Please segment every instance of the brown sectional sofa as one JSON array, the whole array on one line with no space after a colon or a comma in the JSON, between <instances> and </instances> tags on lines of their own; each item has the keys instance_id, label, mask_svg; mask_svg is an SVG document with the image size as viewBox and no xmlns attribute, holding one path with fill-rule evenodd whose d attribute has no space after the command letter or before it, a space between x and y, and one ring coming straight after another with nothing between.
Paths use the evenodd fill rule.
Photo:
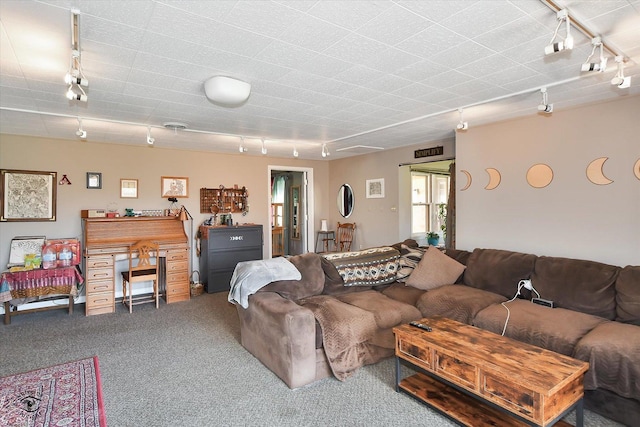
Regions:
<instances>
[{"instance_id":1,"label":"brown sectional sofa","mask_svg":"<svg viewBox=\"0 0 640 427\"><path fill-rule=\"evenodd\" d=\"M303 274L300 281L274 282L250 297L248 309L237 306L240 319L242 345L293 389L329 376L345 379L359 366L375 362L392 355L394 346L393 327L423 317L440 315L501 334L507 318L507 311L502 304L513 298L520 280L529 278L542 298L554 301L555 309L530 303L530 291L523 289L519 298L507 303L510 313L505 335L515 339L588 361L591 366L585 377L585 407L628 425L634 425L640 417L640 266L617 267L591 261L541 256L494 249L476 249L472 251L447 250L447 255L467 267L456 283L425 291L397 282L376 286L344 286L333 264L317 254L307 254L289 258ZM323 317L327 329L326 317L348 329L344 336L352 345L335 351L335 340L325 332L316 318ZM336 361L344 365L336 369Z\"/></svg>"}]
</instances>

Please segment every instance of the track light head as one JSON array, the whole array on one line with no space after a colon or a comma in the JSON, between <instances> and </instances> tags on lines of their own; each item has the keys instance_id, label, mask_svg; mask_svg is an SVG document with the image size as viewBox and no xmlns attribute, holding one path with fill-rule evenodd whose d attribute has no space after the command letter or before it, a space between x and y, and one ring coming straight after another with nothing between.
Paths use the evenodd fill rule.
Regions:
<instances>
[{"instance_id":1,"label":"track light head","mask_svg":"<svg viewBox=\"0 0 640 427\"><path fill-rule=\"evenodd\" d=\"M605 72L607 64L607 59L608 58L604 57L603 45L601 37L594 37L592 40L592 50L590 54L585 61L581 66L581 72ZM599 47L599 62L593 62L592 58Z\"/></svg>"},{"instance_id":2,"label":"track light head","mask_svg":"<svg viewBox=\"0 0 640 427\"><path fill-rule=\"evenodd\" d=\"M155 137L154 139L151 135L151 130L150 125L147 129L147 138L146 140L148 145L153 145L155 142Z\"/></svg>"},{"instance_id":3,"label":"track light head","mask_svg":"<svg viewBox=\"0 0 640 427\"><path fill-rule=\"evenodd\" d=\"M539 111L543 113L549 114L553 112L553 104L539 104L538 107L538 111Z\"/></svg>"},{"instance_id":4,"label":"track light head","mask_svg":"<svg viewBox=\"0 0 640 427\"><path fill-rule=\"evenodd\" d=\"M552 38L549 44L544 48L545 55L549 55L565 50L569 50L573 49L574 44L574 40L570 33L571 26L568 11L565 9L563 9L558 11L556 15L558 22ZM563 22L566 24L566 33L565 38L558 41L554 41L558 35L558 32Z\"/></svg>"},{"instance_id":5,"label":"track light head","mask_svg":"<svg viewBox=\"0 0 640 427\"><path fill-rule=\"evenodd\" d=\"M321 154L323 158L330 156L330 153L326 144L327 143L323 143L322 148L322 152Z\"/></svg>"},{"instance_id":6,"label":"track light head","mask_svg":"<svg viewBox=\"0 0 640 427\"><path fill-rule=\"evenodd\" d=\"M71 87L69 87L68 92L67 90L66 95L67 99L72 100L77 100L83 102L87 102L87 98L86 94L78 94L73 91Z\"/></svg>"},{"instance_id":7,"label":"track light head","mask_svg":"<svg viewBox=\"0 0 640 427\"><path fill-rule=\"evenodd\" d=\"M468 127L468 122L459 122L456 127L456 129L460 131L464 130L468 130L469 126Z\"/></svg>"},{"instance_id":8,"label":"track light head","mask_svg":"<svg viewBox=\"0 0 640 427\"><path fill-rule=\"evenodd\" d=\"M69 85L74 84L79 85L84 87L88 87L89 83L87 79L78 75L77 70L73 70L76 72L74 73L68 73L66 74L64 79L65 83Z\"/></svg>"},{"instance_id":9,"label":"track light head","mask_svg":"<svg viewBox=\"0 0 640 427\"><path fill-rule=\"evenodd\" d=\"M299 153L295 147L294 146L293 153L294 158L298 158L299 157Z\"/></svg>"},{"instance_id":10,"label":"track light head","mask_svg":"<svg viewBox=\"0 0 640 427\"><path fill-rule=\"evenodd\" d=\"M76 135L81 139L86 139L87 136L87 132L81 129L79 129L76 131Z\"/></svg>"},{"instance_id":11,"label":"track light head","mask_svg":"<svg viewBox=\"0 0 640 427\"><path fill-rule=\"evenodd\" d=\"M624 77L624 56L616 56L615 61L617 65L617 70L616 74L613 79L612 77L611 84L617 86L621 89L624 89L630 87L631 77Z\"/></svg>"},{"instance_id":12,"label":"track light head","mask_svg":"<svg viewBox=\"0 0 640 427\"><path fill-rule=\"evenodd\" d=\"M248 151L244 144L244 137L242 136L240 136L241 141L239 146L238 149L240 153L244 153Z\"/></svg>"},{"instance_id":13,"label":"track light head","mask_svg":"<svg viewBox=\"0 0 640 427\"><path fill-rule=\"evenodd\" d=\"M261 153L264 155L268 154L267 153L267 149L265 143L265 139L263 138L261 138L262 142Z\"/></svg>"}]
</instances>

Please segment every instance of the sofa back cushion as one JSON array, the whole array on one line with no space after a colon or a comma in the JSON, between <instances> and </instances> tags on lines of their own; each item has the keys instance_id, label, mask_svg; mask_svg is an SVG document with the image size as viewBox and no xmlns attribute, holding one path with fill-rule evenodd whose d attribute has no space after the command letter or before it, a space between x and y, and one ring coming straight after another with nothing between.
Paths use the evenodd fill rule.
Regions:
<instances>
[{"instance_id":1,"label":"sofa back cushion","mask_svg":"<svg viewBox=\"0 0 640 427\"><path fill-rule=\"evenodd\" d=\"M627 266L620 270L615 284L616 294L616 320L622 322L634 324L640 326L640 266Z\"/></svg>"},{"instance_id":2,"label":"sofa back cushion","mask_svg":"<svg viewBox=\"0 0 640 427\"><path fill-rule=\"evenodd\" d=\"M343 280L335 266L335 265L325 258L321 256L321 264L324 271L325 277L324 287L322 293L324 295L338 295L346 293L369 290L373 288L370 286L345 286Z\"/></svg>"},{"instance_id":3,"label":"sofa back cushion","mask_svg":"<svg viewBox=\"0 0 640 427\"><path fill-rule=\"evenodd\" d=\"M285 280L272 282L260 290L261 292L268 291L275 292L286 298L294 301L299 299L321 294L324 286L325 279L325 275L321 265L321 256L314 253L307 253L293 256L287 259L301 272L301 280Z\"/></svg>"},{"instance_id":4,"label":"sofa back cushion","mask_svg":"<svg viewBox=\"0 0 640 427\"><path fill-rule=\"evenodd\" d=\"M613 320L616 316L616 306L615 283L620 267L605 264L593 261L555 257L541 256L536 260L534 273L531 278L533 287L540 293L541 298L553 301L556 306Z\"/></svg>"},{"instance_id":5,"label":"sofa back cushion","mask_svg":"<svg viewBox=\"0 0 640 427\"><path fill-rule=\"evenodd\" d=\"M514 296L517 290L517 285L520 280L530 278L533 271L536 258L536 255L503 250L478 248L474 250L467 260L467 268L464 273L464 284L477 288L489 291L510 298Z\"/></svg>"},{"instance_id":6,"label":"sofa back cushion","mask_svg":"<svg viewBox=\"0 0 640 427\"><path fill-rule=\"evenodd\" d=\"M391 247L378 247L359 251L326 254L322 255L335 266L343 280L345 286L375 286L395 282L398 265L399 252Z\"/></svg>"}]
</instances>

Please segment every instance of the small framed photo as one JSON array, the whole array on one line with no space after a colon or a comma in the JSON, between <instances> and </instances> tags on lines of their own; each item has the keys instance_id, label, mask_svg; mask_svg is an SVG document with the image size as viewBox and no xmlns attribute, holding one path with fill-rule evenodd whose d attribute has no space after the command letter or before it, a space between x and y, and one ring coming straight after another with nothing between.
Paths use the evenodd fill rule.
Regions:
<instances>
[{"instance_id":1,"label":"small framed photo","mask_svg":"<svg viewBox=\"0 0 640 427\"><path fill-rule=\"evenodd\" d=\"M172 177L163 176L161 179L161 197L165 198L174 197L181 197L186 198L189 196L188 189L188 177Z\"/></svg>"},{"instance_id":2,"label":"small framed photo","mask_svg":"<svg viewBox=\"0 0 640 427\"><path fill-rule=\"evenodd\" d=\"M101 189L102 187L102 174L97 172L87 172L86 175L86 185L87 189Z\"/></svg>"},{"instance_id":3,"label":"small framed photo","mask_svg":"<svg viewBox=\"0 0 640 427\"><path fill-rule=\"evenodd\" d=\"M122 198L138 198L138 179L121 179L120 182L121 183L120 196Z\"/></svg>"},{"instance_id":4,"label":"small framed photo","mask_svg":"<svg viewBox=\"0 0 640 427\"><path fill-rule=\"evenodd\" d=\"M384 178L366 180L366 198L385 198L384 182Z\"/></svg>"}]
</instances>

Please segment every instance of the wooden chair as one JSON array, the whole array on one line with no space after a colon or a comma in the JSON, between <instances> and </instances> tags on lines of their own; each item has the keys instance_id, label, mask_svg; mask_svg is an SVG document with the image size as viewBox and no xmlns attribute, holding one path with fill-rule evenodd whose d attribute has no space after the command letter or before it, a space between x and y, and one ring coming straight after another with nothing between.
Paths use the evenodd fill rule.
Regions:
<instances>
[{"instance_id":1,"label":"wooden chair","mask_svg":"<svg viewBox=\"0 0 640 427\"><path fill-rule=\"evenodd\" d=\"M129 308L129 312L132 313L132 306L144 303L155 302L156 308L159 308L158 268L159 246L157 243L146 241L140 241L129 247L129 266L128 270L122 272L123 286L123 304ZM147 295L134 298L132 296L132 284L138 282L143 282L146 281L153 281L153 297ZM155 261L152 261L152 252L155 256Z\"/></svg>"},{"instance_id":2,"label":"wooden chair","mask_svg":"<svg viewBox=\"0 0 640 427\"><path fill-rule=\"evenodd\" d=\"M337 252L348 252L351 250L351 246L353 239L354 234L356 227L356 223L342 223L338 222L335 244Z\"/></svg>"}]
</instances>

